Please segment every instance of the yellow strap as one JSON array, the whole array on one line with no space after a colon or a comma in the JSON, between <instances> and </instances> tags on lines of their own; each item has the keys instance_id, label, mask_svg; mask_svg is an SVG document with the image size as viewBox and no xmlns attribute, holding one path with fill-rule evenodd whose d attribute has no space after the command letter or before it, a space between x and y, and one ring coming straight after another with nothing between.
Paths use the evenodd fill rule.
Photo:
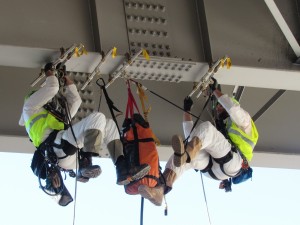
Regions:
<instances>
[{"instance_id":1,"label":"yellow strap","mask_svg":"<svg viewBox=\"0 0 300 225\"><path fill-rule=\"evenodd\" d=\"M80 51L78 47L75 48L74 56L79 57L84 54L87 55L87 52L85 48L83 47Z\"/></svg>"},{"instance_id":2,"label":"yellow strap","mask_svg":"<svg viewBox=\"0 0 300 225\"><path fill-rule=\"evenodd\" d=\"M230 68L232 64L231 59L229 58L227 58L227 69L231 69Z\"/></svg>"},{"instance_id":3,"label":"yellow strap","mask_svg":"<svg viewBox=\"0 0 300 225\"><path fill-rule=\"evenodd\" d=\"M112 58L115 58L117 54L117 48L115 46L112 51Z\"/></svg>"},{"instance_id":4,"label":"yellow strap","mask_svg":"<svg viewBox=\"0 0 300 225\"><path fill-rule=\"evenodd\" d=\"M145 101L149 102L148 101L148 98L145 93L143 89L142 88L141 84L138 83L137 86L137 93L139 96L139 98L141 102L142 108L144 114L144 118L148 123L148 114L151 110L151 106L147 107L149 108L147 110L145 106Z\"/></svg>"},{"instance_id":5,"label":"yellow strap","mask_svg":"<svg viewBox=\"0 0 300 225\"><path fill-rule=\"evenodd\" d=\"M148 121L148 115L151 110L151 106L150 105L146 111L145 102L145 100L148 104L148 98L143 89L141 84L137 83L137 93L139 96L140 102L141 100L142 109L144 114L144 118L147 123ZM160 144L160 141L154 133L152 131L153 137L153 138L157 146L161 145Z\"/></svg>"},{"instance_id":6,"label":"yellow strap","mask_svg":"<svg viewBox=\"0 0 300 225\"><path fill-rule=\"evenodd\" d=\"M142 52L143 56L146 60L150 60L150 57L146 49L143 49Z\"/></svg>"}]
</instances>

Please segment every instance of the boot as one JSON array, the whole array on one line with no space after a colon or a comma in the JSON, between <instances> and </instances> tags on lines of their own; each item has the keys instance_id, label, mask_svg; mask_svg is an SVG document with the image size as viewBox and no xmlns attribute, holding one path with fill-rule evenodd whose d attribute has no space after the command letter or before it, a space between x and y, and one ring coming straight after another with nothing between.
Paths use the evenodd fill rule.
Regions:
<instances>
[{"instance_id":1,"label":"boot","mask_svg":"<svg viewBox=\"0 0 300 225\"><path fill-rule=\"evenodd\" d=\"M172 147L174 151L174 164L176 167L180 167L181 166L188 161L189 162L195 158L196 154L200 149L202 145L200 139L196 136L194 136L190 142L187 145L186 150L184 147L184 143L182 137L179 135L174 135L172 138Z\"/></svg>"},{"instance_id":2,"label":"boot","mask_svg":"<svg viewBox=\"0 0 300 225\"><path fill-rule=\"evenodd\" d=\"M61 186L57 188L55 188L52 186L52 182L49 183L49 185L47 184L48 180L46 180L47 185L46 190L48 195L57 203L61 206L66 206L73 201L73 199L71 195L62 181L61 182L60 184Z\"/></svg>"},{"instance_id":3,"label":"boot","mask_svg":"<svg viewBox=\"0 0 300 225\"><path fill-rule=\"evenodd\" d=\"M190 142L189 141L186 147L186 151L190 157L191 160L195 159L196 156L198 151L200 151L201 147L202 147L202 143L199 138L200 137L194 136Z\"/></svg>"},{"instance_id":4,"label":"boot","mask_svg":"<svg viewBox=\"0 0 300 225\"><path fill-rule=\"evenodd\" d=\"M92 165L92 157L90 153L81 153L80 159L79 162L79 168L77 176L77 181L85 183L89 181L89 178L94 178L98 177L101 173L102 172L101 169L99 165Z\"/></svg>"},{"instance_id":5,"label":"boot","mask_svg":"<svg viewBox=\"0 0 300 225\"><path fill-rule=\"evenodd\" d=\"M63 188L62 192L56 195L51 195L51 197L55 202L61 206L66 206L73 201L73 199L71 195L65 186L63 184Z\"/></svg>"},{"instance_id":6,"label":"boot","mask_svg":"<svg viewBox=\"0 0 300 225\"><path fill-rule=\"evenodd\" d=\"M172 189L173 183L175 182L176 178L176 173L172 170L168 168L166 168L163 173L164 183L165 181L165 187L164 194L165 194L169 193Z\"/></svg>"},{"instance_id":7,"label":"boot","mask_svg":"<svg viewBox=\"0 0 300 225\"><path fill-rule=\"evenodd\" d=\"M123 154L123 146L120 140L116 139L118 140L111 141L107 146L112 160L116 167L117 179L117 184L120 185L125 185L129 184L132 180L137 180L143 177L149 172L150 168L149 164L144 164L139 166L135 166L129 169L128 170L128 165L125 158Z\"/></svg>"},{"instance_id":8,"label":"boot","mask_svg":"<svg viewBox=\"0 0 300 225\"><path fill-rule=\"evenodd\" d=\"M64 184L64 188L61 194L60 194L61 196L58 202L59 205L62 206L66 206L73 201L73 199L71 195L65 186Z\"/></svg>"},{"instance_id":9,"label":"boot","mask_svg":"<svg viewBox=\"0 0 300 225\"><path fill-rule=\"evenodd\" d=\"M96 165L92 165L92 156L98 156L100 152L102 139L102 134L100 130L96 129L87 129L89 130L85 131L84 138L84 146L80 154L81 154L79 161L79 169L77 177L77 181L85 183L89 181L89 178L94 178L98 177L101 173L102 172L100 166Z\"/></svg>"},{"instance_id":10,"label":"boot","mask_svg":"<svg viewBox=\"0 0 300 225\"><path fill-rule=\"evenodd\" d=\"M146 199L147 199L155 205L157 206L161 206L162 205L162 201L164 196L164 187L162 186L158 186L151 188L145 185L141 185L138 187L138 191L140 195Z\"/></svg>"}]
</instances>

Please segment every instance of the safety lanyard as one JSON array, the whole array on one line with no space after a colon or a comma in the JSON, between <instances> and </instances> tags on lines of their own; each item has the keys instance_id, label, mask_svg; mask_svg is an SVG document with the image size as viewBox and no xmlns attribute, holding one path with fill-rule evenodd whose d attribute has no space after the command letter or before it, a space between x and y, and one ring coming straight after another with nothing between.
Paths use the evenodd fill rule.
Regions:
<instances>
[{"instance_id":1,"label":"safety lanyard","mask_svg":"<svg viewBox=\"0 0 300 225\"><path fill-rule=\"evenodd\" d=\"M140 114L140 113L135 100L132 94L130 85L129 81L126 81L128 93L128 97L126 109L126 113L125 117L126 119L130 117L131 118L133 118L134 111L134 107L136 109L139 114Z\"/></svg>"},{"instance_id":2,"label":"safety lanyard","mask_svg":"<svg viewBox=\"0 0 300 225\"><path fill-rule=\"evenodd\" d=\"M196 120L195 123L194 123L192 128L188 136L184 141L185 146L185 148L187 144L191 134L199 121L201 116L202 116L202 114L208 103L210 99L210 97L208 97L204 105L202 110Z\"/></svg>"}]
</instances>

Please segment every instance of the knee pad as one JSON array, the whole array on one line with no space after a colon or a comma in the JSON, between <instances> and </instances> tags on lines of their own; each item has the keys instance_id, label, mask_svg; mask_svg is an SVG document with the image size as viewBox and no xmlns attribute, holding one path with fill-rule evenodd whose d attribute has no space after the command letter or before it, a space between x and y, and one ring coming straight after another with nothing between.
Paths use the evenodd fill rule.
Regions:
<instances>
[{"instance_id":1,"label":"knee pad","mask_svg":"<svg viewBox=\"0 0 300 225\"><path fill-rule=\"evenodd\" d=\"M61 143L63 151L66 155L72 155L76 153L77 149L77 147L75 147L75 146L71 144L67 141L63 139L62 138Z\"/></svg>"}]
</instances>

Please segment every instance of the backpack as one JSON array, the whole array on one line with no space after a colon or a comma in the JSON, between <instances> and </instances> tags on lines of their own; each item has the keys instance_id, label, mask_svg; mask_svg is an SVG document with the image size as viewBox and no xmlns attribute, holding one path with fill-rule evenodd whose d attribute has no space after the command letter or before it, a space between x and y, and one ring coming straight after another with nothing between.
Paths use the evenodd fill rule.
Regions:
<instances>
[{"instance_id":1,"label":"backpack","mask_svg":"<svg viewBox=\"0 0 300 225\"><path fill-rule=\"evenodd\" d=\"M155 136L147 121L143 117L139 112L137 105L133 96L130 89L130 87L128 84L128 100L126 110L126 116L122 128L122 136L121 136L124 148L124 154L127 159L129 163L129 167L144 164L148 164L152 167L149 172L146 176L139 180L131 182L124 187L127 194L134 195L138 194L138 187L141 185L146 185L150 187L155 187L159 182L160 169L159 168L159 158L154 137ZM139 113L134 113L134 107L138 112Z\"/></svg>"}]
</instances>

